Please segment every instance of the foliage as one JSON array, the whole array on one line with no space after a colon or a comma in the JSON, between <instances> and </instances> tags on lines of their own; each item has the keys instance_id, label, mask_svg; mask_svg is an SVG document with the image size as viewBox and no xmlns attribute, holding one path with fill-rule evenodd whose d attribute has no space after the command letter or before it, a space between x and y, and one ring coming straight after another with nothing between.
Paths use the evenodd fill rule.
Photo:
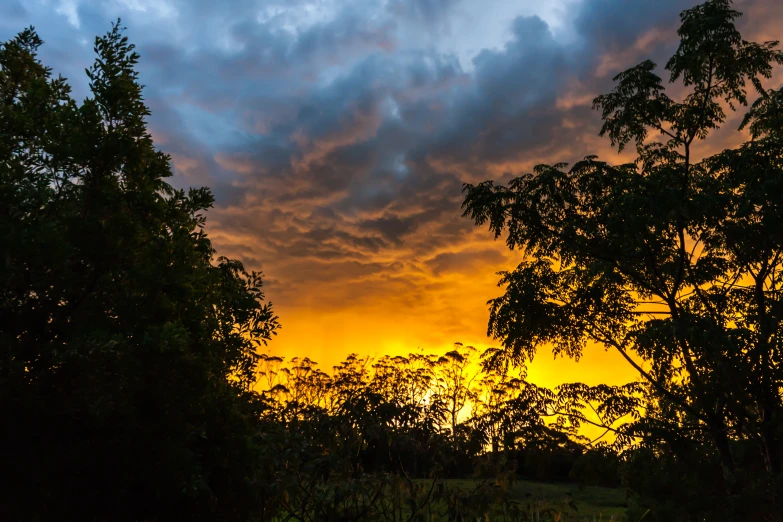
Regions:
<instances>
[{"instance_id":1,"label":"foliage","mask_svg":"<svg viewBox=\"0 0 783 522\"><path fill-rule=\"evenodd\" d=\"M265 433L272 470L269 497L279 499L266 520L290 517L294 520L404 520L472 520L479 516L492 520L530 520L533 515L564 514L572 508L520 496L514 487L519 478L567 481L586 449L573 424L557 410L561 401L557 393L526 382L521 374L498 373L469 363L478 351L457 343L444 357L419 353L373 360L352 355L326 373L313 360L262 355L259 367L259 391L269 406L264 416L273 428ZM607 450L602 454L607 461L614 458L615 468L606 463L601 471L615 474L602 479L614 486L619 483L619 457ZM470 398L466 406L454 410L455 397ZM470 488L456 485L454 479L469 479Z\"/></svg>"},{"instance_id":2,"label":"foliage","mask_svg":"<svg viewBox=\"0 0 783 522\"><path fill-rule=\"evenodd\" d=\"M10 520L242 520L277 521L572 520L581 516L570 494L558 502L520 494L520 478L627 487L634 517L650 520L781 520L782 383L783 253L783 90L766 90L762 83L783 60L776 42L746 43L733 25L739 15L728 0L712 0L681 13L680 46L665 68L686 94L671 98L649 60L616 76L615 90L594 100L605 122L600 132L620 149L635 144L637 161L614 166L591 156L573 165L543 165L503 186L488 182L466 187L465 213L527 255L517 269L501 274L506 294L490 302L489 332L502 344L483 353L459 343L442 356L418 353L374 360L353 355L327 372L308 358L287 360L259 352L280 328L271 304L264 302L261 274L246 271L239 262L217 256L204 230L205 212L214 202L208 189L176 190L165 181L171 174L170 158L155 148L145 122L149 115L135 69L139 57L117 24L95 41L96 63L87 71L92 95L81 103L72 100L68 83L37 60L40 38L29 28L0 48L0 409L9 427L2 431L0 457L12 476L0 497L0 516ZM577 359L591 342L619 352L640 374L640 381L618 386L569 383L550 390L526 381L525 365L542 345ZM757 92L742 122L751 139L739 147L701 158L693 151L738 108L749 105L748 84ZM607 431L591 442L579 434L586 423Z\"/></svg>"},{"instance_id":3,"label":"foliage","mask_svg":"<svg viewBox=\"0 0 783 522\"><path fill-rule=\"evenodd\" d=\"M605 121L601 130L620 149L634 142L638 159L633 163L613 166L591 155L568 169L566 164L543 165L503 186L490 181L466 186L465 213L479 225L487 224L497 238L505 231L509 248L521 248L527 257L516 269L501 275L506 294L490 302L489 332L504 345L492 363L524 363L543 345L551 345L555 353L578 358L589 342L616 351L639 372L641 382L622 388L572 386L565 395L570 406L598 401L610 415L602 424L616 431L621 444L667 449L681 471L694 457L723 479L719 492L705 483L702 517L736 519L730 508L751 492L766 491L761 510L768 519L781 520L780 481L783 420L781 340L783 336L783 235L780 192L783 187L783 144L780 123L783 93L765 90L762 83L783 60L776 42L754 43L743 40L733 24L740 15L727 0L711 0L682 13L678 49L666 65L670 83L679 82L684 96L678 100L668 95L654 63L648 60L616 76L615 90L593 101ZM737 148L697 159L695 147L726 121L728 112L748 104L748 83L758 95L741 125L750 129L751 140ZM736 449L744 441L754 445L764 471L752 472L754 459ZM633 417L619 427L613 424L626 415Z\"/></svg>"},{"instance_id":4,"label":"foliage","mask_svg":"<svg viewBox=\"0 0 783 522\"><path fill-rule=\"evenodd\" d=\"M208 189L175 190L164 180L171 175L170 158L155 148L146 127L147 110L135 69L139 56L123 34L118 21L106 35L95 39L96 61L87 72L92 95L79 104L71 98L69 85L36 58L42 41L31 27L0 47L0 348L0 412L8 427L2 431L2 461L8 477L0 501L0 512L5 520L150 520L161 519L248 520L249 514L263 508L264 500L253 485L261 478L259 432L262 398L250 390L258 358L257 349L274 335L279 324L270 304L263 302L261 274L247 273L239 262L217 257L204 231L204 212L214 201Z\"/></svg>"},{"instance_id":5,"label":"foliage","mask_svg":"<svg viewBox=\"0 0 783 522\"><path fill-rule=\"evenodd\" d=\"M0 409L14 424L1 435L3 464L15 474L1 495L3 520L301 520L325 521L526 519L550 509L515 498L511 489L518 473L551 479L552 459L563 462L562 478L581 449L572 426L557 416L555 393L525 382L522 375L479 371L477 349L459 344L442 356L419 354L374 360L352 356L326 373L308 358L286 360L258 353L279 327L271 305L264 302L261 274L247 273L239 262L217 257L204 231L205 212L213 203L208 189L176 190L164 181L171 175L170 158L156 149L145 125L148 114L135 68L139 58L117 24L95 41L96 63L87 71L92 96L76 104L64 79L55 77L36 57L41 41L31 28L0 47L0 204L0 259L5 265L0 277ZM448 477L482 477L469 488L452 486Z\"/></svg>"}]
</instances>

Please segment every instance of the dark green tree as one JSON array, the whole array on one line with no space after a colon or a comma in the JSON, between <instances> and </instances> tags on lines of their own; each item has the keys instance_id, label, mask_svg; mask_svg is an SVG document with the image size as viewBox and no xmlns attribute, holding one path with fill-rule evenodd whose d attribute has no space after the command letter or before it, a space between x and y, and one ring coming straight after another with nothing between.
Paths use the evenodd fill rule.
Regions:
<instances>
[{"instance_id":1,"label":"dark green tree","mask_svg":"<svg viewBox=\"0 0 783 522\"><path fill-rule=\"evenodd\" d=\"M780 478L783 431L783 277L783 93L765 90L762 83L783 60L776 42L754 43L743 40L734 23L740 15L727 0L712 0L681 13L680 46L665 67L682 98L670 97L650 60L617 75L615 90L594 100L594 107L603 113L602 132L620 149L633 142L638 158L631 164L612 165L590 156L567 169L565 164L543 165L503 186L487 181L475 186L466 184L465 213L479 225L487 224L496 237L506 232L508 247L521 249L527 257L515 270L501 275L506 294L490 302L489 334L500 340L504 348L494 362L524 362L546 344L557 354L578 358L589 341L616 351L639 372L647 397L620 396L621 389L584 390L587 397L603 396L613 419L644 406L646 414L621 429L621 440L665 441L669 452L695 448L714 459L724 489L711 505L727 519L737 520L727 505L737 494L762 488L766 517L781 520ZM708 150L710 133L726 122L728 112L747 105L749 85L759 96L748 112L741 127L750 129L750 142L708 157L698 157L695 149ZM755 444L760 468L736 449L741 440ZM569 387L570 401L579 387Z\"/></svg>"},{"instance_id":2,"label":"dark green tree","mask_svg":"<svg viewBox=\"0 0 783 522\"><path fill-rule=\"evenodd\" d=\"M270 304L264 302L260 273L247 273L239 262L217 257L204 231L205 211L214 201L208 189L175 190L164 180L171 175L170 158L155 148L145 123L149 114L135 68L139 56L123 34L118 21L106 35L95 39L96 63L87 71L92 95L79 104L71 98L68 84L40 62L36 53L42 42L31 27L0 47L0 416L4 419L0 437L0 455L5 485L0 496L0 518L7 520L250 520L266 501L256 483L263 479L259 418L265 404L251 390L260 343L266 344L279 326Z\"/></svg>"}]
</instances>

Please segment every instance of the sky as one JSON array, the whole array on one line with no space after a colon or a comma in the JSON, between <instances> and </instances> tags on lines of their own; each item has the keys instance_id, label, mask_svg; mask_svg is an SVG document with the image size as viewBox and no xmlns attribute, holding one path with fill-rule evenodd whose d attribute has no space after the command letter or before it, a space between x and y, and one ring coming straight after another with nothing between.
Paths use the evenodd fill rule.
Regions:
<instances>
[{"instance_id":1,"label":"sky","mask_svg":"<svg viewBox=\"0 0 783 522\"><path fill-rule=\"evenodd\" d=\"M240 259L248 269L264 271L266 297L273 302L283 327L269 348L274 354L307 356L328 366L353 352L368 355L442 351L457 341L482 348L499 344L486 336L487 300L502 294L496 271L513 269L523 257L461 215L462 185L490 179L506 181L539 163L572 162L594 153L611 162L626 161L597 136L601 118L591 108L592 98L611 89L613 75L649 57L663 65L677 46L678 12L697 3L689 0L109 0L1 0L0 5L0 40L4 40L33 24L44 41L41 58L70 81L78 100L88 95L84 70L93 61L93 40L119 16L141 55L140 76L150 110L149 127L157 146L172 156L173 186L211 186L217 201L208 214L207 230L219 255ZM621 383L635 378L619 355L592 346L578 363L553 357L544 347L528 370L529 379L545 386L571 381ZM746 14L738 24L746 40L783 39L783 3L778 0L737 0L734 6ZM729 147L739 142L736 118L719 131L710 147ZM779 70L768 87L783 84Z\"/></svg>"}]
</instances>

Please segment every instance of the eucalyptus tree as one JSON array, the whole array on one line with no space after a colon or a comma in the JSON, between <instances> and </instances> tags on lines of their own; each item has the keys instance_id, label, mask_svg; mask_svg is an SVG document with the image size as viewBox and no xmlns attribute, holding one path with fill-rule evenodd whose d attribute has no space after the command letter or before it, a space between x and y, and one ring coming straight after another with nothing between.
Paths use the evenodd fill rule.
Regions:
<instances>
[{"instance_id":1,"label":"eucalyptus tree","mask_svg":"<svg viewBox=\"0 0 783 522\"><path fill-rule=\"evenodd\" d=\"M522 249L526 260L501 276L506 294L490 302L489 334L502 341L503 349L493 362L525 362L544 344L556 353L578 359L589 342L613 350L638 372L647 397L638 401L637 386L630 387L623 403L616 396L624 390L584 390L589 396L605 396L616 413L646 407L648 414L625 425L619 435L659 440L688 440L708 446L718 456L728 492L737 492L745 481L733 442L744 438L755 443L767 474L763 481L779 479L781 470L783 354L783 277L783 93L765 89L763 84L783 58L777 42L746 42L734 25L740 15L728 0L712 0L682 12L678 48L665 66L672 89L667 90L656 64L648 60L615 76L615 89L593 100L603 119L601 131L619 149L635 144L637 159L630 164L612 165L592 155L573 165L542 165L502 186L491 181L465 186L464 212L479 225L487 224L496 238L505 233L508 247ZM709 138L733 112L749 104L749 87L757 98L746 113L741 128L749 130L750 140L736 148L700 158L696 151L714 149ZM578 389L566 389L573 399Z\"/></svg>"},{"instance_id":2,"label":"eucalyptus tree","mask_svg":"<svg viewBox=\"0 0 783 522\"><path fill-rule=\"evenodd\" d=\"M478 375L478 350L471 346L465 346L461 343L456 342L453 349L437 359L435 369L435 382L434 391L437 397L443 404L445 409L447 424L452 437L456 440L462 411L468 406L475 395L474 384Z\"/></svg>"}]
</instances>

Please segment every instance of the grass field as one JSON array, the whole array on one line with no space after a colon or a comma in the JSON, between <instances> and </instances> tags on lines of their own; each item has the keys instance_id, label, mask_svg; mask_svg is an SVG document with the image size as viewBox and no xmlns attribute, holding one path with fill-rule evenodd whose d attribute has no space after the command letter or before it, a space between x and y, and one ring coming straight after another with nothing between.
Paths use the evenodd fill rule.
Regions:
<instances>
[{"instance_id":1,"label":"grass field","mask_svg":"<svg viewBox=\"0 0 783 522\"><path fill-rule=\"evenodd\" d=\"M584 487L574 484L546 483L527 481L516 481L512 486L513 495L519 500L540 506L542 512L550 508L561 513L559 521L572 521L576 522L595 521L607 522L625 520L627 506L625 492L620 489L588 486ZM450 485L457 487L470 488L475 486L476 482L472 480L449 480ZM551 516L541 515L541 521L552 520ZM570 505L574 507L565 508Z\"/></svg>"},{"instance_id":2,"label":"grass field","mask_svg":"<svg viewBox=\"0 0 783 522\"><path fill-rule=\"evenodd\" d=\"M448 479L442 485L457 496L448 496L451 500L439 498L428 504L419 503L415 520L425 520L429 522L501 522L639 522L626 519L627 505L624 490L601 487L581 487L576 484L550 483L527 481L517 481L502 487L503 494L498 498L492 491L500 486L492 482L486 482L470 479ZM381 510L372 520L400 521L411 520L412 513L404 492L402 498L394 496L395 487L388 490L389 495L378 501L375 507ZM433 483L423 479L413 480L419 494L431 492ZM326 519L312 516L301 518L293 514L289 516L282 516L275 521L300 522L304 520L313 521ZM343 520L334 517L332 513L328 520ZM328 506L330 498L328 494L324 499ZM460 504L460 497L466 503Z\"/></svg>"}]
</instances>

